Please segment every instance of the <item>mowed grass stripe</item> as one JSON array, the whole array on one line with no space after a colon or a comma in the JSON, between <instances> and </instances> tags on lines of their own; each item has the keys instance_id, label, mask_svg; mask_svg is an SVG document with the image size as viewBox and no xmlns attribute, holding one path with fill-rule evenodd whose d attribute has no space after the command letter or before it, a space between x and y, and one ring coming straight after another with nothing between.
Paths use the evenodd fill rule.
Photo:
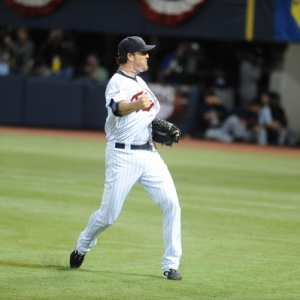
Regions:
<instances>
[{"instance_id":1,"label":"mowed grass stripe","mask_svg":"<svg viewBox=\"0 0 300 300\"><path fill-rule=\"evenodd\" d=\"M11 174L0 174L0 180L11 179L11 181L15 181L17 180L31 182L38 183L42 183L46 182L51 183L71 184L75 184L78 183L74 180L71 180L59 178L41 177L42 176L38 176L40 177L27 175Z\"/></svg>"},{"instance_id":2,"label":"mowed grass stripe","mask_svg":"<svg viewBox=\"0 0 300 300\"><path fill-rule=\"evenodd\" d=\"M200 189L200 194L190 195L183 195L182 204L186 202L185 200L191 200L197 202L207 201L206 202L228 203L240 205L253 206L266 207L284 209L298 209L300 206L278 204L267 202L262 202L261 199L278 200L276 201L283 200L286 204L290 199L299 202L298 195L288 195L283 194L274 196L270 193L260 197L259 201L246 201L245 198L254 199L254 200L259 197L259 193L245 190L235 191L225 191L227 190L216 191L212 193L208 188L204 189ZM91 198L89 197L100 199L104 188L98 188L98 185L93 187L83 187L73 186L77 181L72 182L69 189L65 187L57 186L54 187L52 183L64 183L64 180L55 181L57 180L44 181L40 182L28 178L28 181L25 180L25 182L7 179L1 180L0 185L4 185L7 189L8 184L17 185L19 190L21 189L27 191L37 191L49 194L56 194L73 195L78 197ZM145 191L137 192L139 191L133 191L129 194L133 196L148 197ZM241 195L243 197L237 197Z\"/></svg>"}]
</instances>

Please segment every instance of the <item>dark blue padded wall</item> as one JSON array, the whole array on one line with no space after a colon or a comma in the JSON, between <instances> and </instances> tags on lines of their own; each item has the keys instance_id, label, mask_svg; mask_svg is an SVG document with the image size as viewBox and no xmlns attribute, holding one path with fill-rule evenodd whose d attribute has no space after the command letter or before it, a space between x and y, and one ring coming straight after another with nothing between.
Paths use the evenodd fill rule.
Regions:
<instances>
[{"instance_id":1,"label":"dark blue padded wall","mask_svg":"<svg viewBox=\"0 0 300 300\"><path fill-rule=\"evenodd\" d=\"M105 106L105 93L106 85L104 84L89 82L87 82L86 87L85 110L85 128L96 129L104 129L104 126L107 114L107 109Z\"/></svg>"},{"instance_id":2,"label":"dark blue padded wall","mask_svg":"<svg viewBox=\"0 0 300 300\"><path fill-rule=\"evenodd\" d=\"M18 125L22 123L22 116L24 103L25 81L24 77L20 76L0 76L0 123L3 125Z\"/></svg>"},{"instance_id":3,"label":"dark blue padded wall","mask_svg":"<svg viewBox=\"0 0 300 300\"><path fill-rule=\"evenodd\" d=\"M37 127L60 128L89 129L104 130L104 127L107 115L107 109L105 106L105 94L106 84L77 80L73 81L46 79L31 77L19 76L21 77L12 76L0 77L0 125L7 125ZM183 132L191 132L195 126L195 119L194 114L197 110L197 105L199 97L199 87L192 87L190 98L190 104L187 113L187 122L185 119L181 124L174 121L176 125L180 127Z\"/></svg>"},{"instance_id":4,"label":"dark blue padded wall","mask_svg":"<svg viewBox=\"0 0 300 300\"><path fill-rule=\"evenodd\" d=\"M27 78L27 86L25 98L25 125L30 126L59 127L82 128L84 121L83 107L84 103L84 82L76 82L35 78Z\"/></svg>"}]
</instances>

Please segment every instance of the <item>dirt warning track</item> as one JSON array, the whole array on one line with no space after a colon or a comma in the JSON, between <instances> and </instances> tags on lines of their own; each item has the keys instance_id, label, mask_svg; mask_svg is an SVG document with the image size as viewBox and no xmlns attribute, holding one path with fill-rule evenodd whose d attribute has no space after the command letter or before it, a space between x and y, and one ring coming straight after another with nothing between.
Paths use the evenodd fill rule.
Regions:
<instances>
[{"instance_id":1,"label":"dirt warning track","mask_svg":"<svg viewBox=\"0 0 300 300\"><path fill-rule=\"evenodd\" d=\"M266 146L259 146L255 144L237 143L233 143L227 144L218 142L202 140L187 138L181 138L179 145L176 144L172 147L181 147L198 148L215 150L234 151L271 154L293 156L300 156L300 147L288 147ZM50 136L61 136L65 137L86 139L101 140L105 140L105 133L101 131L70 130L62 129L27 128L19 127L5 127L0 127L0 132L16 134Z\"/></svg>"}]
</instances>

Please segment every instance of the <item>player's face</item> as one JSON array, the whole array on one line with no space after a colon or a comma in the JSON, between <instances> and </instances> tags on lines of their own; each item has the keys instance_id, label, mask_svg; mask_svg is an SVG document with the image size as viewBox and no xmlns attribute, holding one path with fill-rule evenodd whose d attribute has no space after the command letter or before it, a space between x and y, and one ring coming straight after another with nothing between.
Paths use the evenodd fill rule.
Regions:
<instances>
[{"instance_id":1,"label":"player's face","mask_svg":"<svg viewBox=\"0 0 300 300\"><path fill-rule=\"evenodd\" d=\"M148 69L148 65L147 60L148 62L149 54L146 52L136 52L134 53L133 64L134 70L141 72L147 71Z\"/></svg>"}]
</instances>

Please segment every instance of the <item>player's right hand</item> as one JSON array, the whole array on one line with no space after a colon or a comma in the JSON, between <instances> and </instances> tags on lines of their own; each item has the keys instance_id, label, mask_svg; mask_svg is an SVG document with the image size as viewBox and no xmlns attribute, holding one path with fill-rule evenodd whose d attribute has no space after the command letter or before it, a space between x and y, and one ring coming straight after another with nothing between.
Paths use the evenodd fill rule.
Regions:
<instances>
[{"instance_id":1,"label":"player's right hand","mask_svg":"<svg viewBox=\"0 0 300 300\"><path fill-rule=\"evenodd\" d=\"M137 99L137 101L136 101L139 106L139 109L146 110L151 106L152 102L152 100L150 96L146 91L144 94Z\"/></svg>"}]
</instances>

